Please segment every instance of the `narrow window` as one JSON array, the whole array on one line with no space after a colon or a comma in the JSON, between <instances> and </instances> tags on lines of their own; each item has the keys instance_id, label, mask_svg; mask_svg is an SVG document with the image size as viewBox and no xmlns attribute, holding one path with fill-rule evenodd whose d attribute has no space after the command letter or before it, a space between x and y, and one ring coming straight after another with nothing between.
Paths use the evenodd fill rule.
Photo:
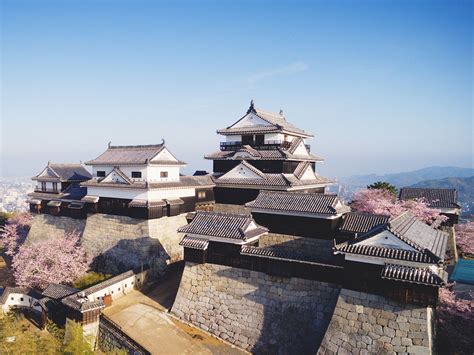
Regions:
<instances>
[{"instance_id":1,"label":"narrow window","mask_svg":"<svg viewBox=\"0 0 474 355\"><path fill-rule=\"evenodd\" d=\"M134 178L142 178L142 173L139 171L132 171L131 173L131 177Z\"/></svg>"},{"instance_id":2,"label":"narrow window","mask_svg":"<svg viewBox=\"0 0 474 355\"><path fill-rule=\"evenodd\" d=\"M53 182L53 191L56 192L58 191L58 183L57 182Z\"/></svg>"},{"instance_id":3,"label":"narrow window","mask_svg":"<svg viewBox=\"0 0 474 355\"><path fill-rule=\"evenodd\" d=\"M131 285L135 284L134 283L134 281L131 281Z\"/></svg>"},{"instance_id":4,"label":"narrow window","mask_svg":"<svg viewBox=\"0 0 474 355\"><path fill-rule=\"evenodd\" d=\"M206 191L199 191L198 194L198 198L201 199L207 198L206 197Z\"/></svg>"},{"instance_id":5,"label":"narrow window","mask_svg":"<svg viewBox=\"0 0 474 355\"><path fill-rule=\"evenodd\" d=\"M126 285L125 283L124 288L127 288L127 284Z\"/></svg>"},{"instance_id":6,"label":"narrow window","mask_svg":"<svg viewBox=\"0 0 474 355\"><path fill-rule=\"evenodd\" d=\"M24 298L22 297L21 296L20 301L24 301Z\"/></svg>"},{"instance_id":7,"label":"narrow window","mask_svg":"<svg viewBox=\"0 0 474 355\"><path fill-rule=\"evenodd\" d=\"M46 182L41 182L41 189L42 191L46 191Z\"/></svg>"},{"instance_id":8,"label":"narrow window","mask_svg":"<svg viewBox=\"0 0 474 355\"><path fill-rule=\"evenodd\" d=\"M160 178L166 178L168 177L168 173L167 171L163 171L161 172L160 173Z\"/></svg>"},{"instance_id":9,"label":"narrow window","mask_svg":"<svg viewBox=\"0 0 474 355\"><path fill-rule=\"evenodd\" d=\"M98 176L96 177L105 177L105 171L97 171L96 175Z\"/></svg>"},{"instance_id":10,"label":"narrow window","mask_svg":"<svg viewBox=\"0 0 474 355\"><path fill-rule=\"evenodd\" d=\"M118 288L118 291L120 291L120 288Z\"/></svg>"},{"instance_id":11,"label":"narrow window","mask_svg":"<svg viewBox=\"0 0 474 355\"><path fill-rule=\"evenodd\" d=\"M113 292L115 291L111 291L111 294L115 293Z\"/></svg>"},{"instance_id":12,"label":"narrow window","mask_svg":"<svg viewBox=\"0 0 474 355\"><path fill-rule=\"evenodd\" d=\"M12 302L14 299L14 297L11 297Z\"/></svg>"}]
</instances>

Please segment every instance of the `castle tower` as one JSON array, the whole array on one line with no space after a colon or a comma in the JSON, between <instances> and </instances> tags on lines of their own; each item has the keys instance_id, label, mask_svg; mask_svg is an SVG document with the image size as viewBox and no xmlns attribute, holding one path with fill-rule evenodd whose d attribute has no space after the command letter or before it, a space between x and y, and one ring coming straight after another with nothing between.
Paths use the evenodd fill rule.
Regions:
<instances>
[{"instance_id":1,"label":"castle tower","mask_svg":"<svg viewBox=\"0 0 474 355\"><path fill-rule=\"evenodd\" d=\"M213 177L216 184L215 190L215 198L217 203L235 204L244 204L255 199L260 190L317 192L324 193L326 186L332 182L328 179L317 174L315 170L316 163L324 160L310 152L310 147L306 142L312 135L288 122L281 111L277 114L268 112L255 107L253 99L245 115L232 125L216 131L227 139L220 144L220 151L205 156L205 159L213 160Z\"/></svg>"}]
</instances>

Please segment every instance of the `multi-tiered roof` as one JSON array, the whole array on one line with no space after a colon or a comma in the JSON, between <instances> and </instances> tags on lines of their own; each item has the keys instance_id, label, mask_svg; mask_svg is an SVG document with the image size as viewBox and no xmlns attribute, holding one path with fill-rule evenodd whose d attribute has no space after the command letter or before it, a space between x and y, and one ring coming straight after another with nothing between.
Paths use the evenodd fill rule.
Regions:
<instances>
[{"instance_id":1,"label":"multi-tiered roof","mask_svg":"<svg viewBox=\"0 0 474 355\"><path fill-rule=\"evenodd\" d=\"M220 187L231 187L286 190L294 190L306 188L323 188L333 181L319 175L315 171L315 163L323 161L321 157L311 154L310 147L305 140L314 136L287 121L281 110L278 114L269 112L256 108L252 101L245 115L230 126L216 132L227 137L226 141L220 143L220 151L205 156L205 158L214 161L215 183Z\"/></svg>"}]
</instances>

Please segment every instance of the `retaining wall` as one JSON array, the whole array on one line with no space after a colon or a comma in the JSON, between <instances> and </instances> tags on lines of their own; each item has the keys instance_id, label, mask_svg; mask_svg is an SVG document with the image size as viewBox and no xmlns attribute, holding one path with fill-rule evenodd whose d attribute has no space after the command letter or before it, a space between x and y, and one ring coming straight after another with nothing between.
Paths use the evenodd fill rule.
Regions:
<instances>
[{"instance_id":1,"label":"retaining wall","mask_svg":"<svg viewBox=\"0 0 474 355\"><path fill-rule=\"evenodd\" d=\"M264 273L212 264L196 264L187 261L172 312L180 318L240 347L254 353L285 354L291 353L308 354L316 353L333 312L339 291L338 285L318 281L271 276Z\"/></svg>"},{"instance_id":2,"label":"retaining wall","mask_svg":"<svg viewBox=\"0 0 474 355\"><path fill-rule=\"evenodd\" d=\"M81 243L88 253L95 258L94 269L103 272L115 274L139 267L143 264L148 264L153 274L161 274L166 268L168 264L183 260L183 248L178 244L182 237L177 232L178 228L187 224L185 214L148 220L137 219L129 217L103 214L91 214L84 220L44 214L35 216L28 237L28 242L36 242L60 236L67 232L75 230L81 234Z\"/></svg>"},{"instance_id":3,"label":"retaining wall","mask_svg":"<svg viewBox=\"0 0 474 355\"><path fill-rule=\"evenodd\" d=\"M86 220L60 216L54 216L47 214L35 214L33 220L32 225L27 238L27 243L34 243L43 241L55 237L60 237L66 232L70 232L75 231L82 235L86 224Z\"/></svg>"},{"instance_id":4,"label":"retaining wall","mask_svg":"<svg viewBox=\"0 0 474 355\"><path fill-rule=\"evenodd\" d=\"M329 326L320 348L317 354L377 354L386 353L409 354L431 354L433 349L432 329L433 316L431 308L405 304L389 300L381 296L342 289Z\"/></svg>"}]
</instances>

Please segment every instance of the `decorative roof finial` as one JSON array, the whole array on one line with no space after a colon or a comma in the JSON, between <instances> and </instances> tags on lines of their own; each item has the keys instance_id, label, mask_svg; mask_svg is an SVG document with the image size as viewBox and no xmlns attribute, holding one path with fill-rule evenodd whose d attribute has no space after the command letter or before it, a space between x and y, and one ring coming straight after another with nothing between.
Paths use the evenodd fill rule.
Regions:
<instances>
[{"instance_id":1,"label":"decorative roof finial","mask_svg":"<svg viewBox=\"0 0 474 355\"><path fill-rule=\"evenodd\" d=\"M280 108L279 115L283 118L281 119L285 120L285 118L283 114L283 110L281 109Z\"/></svg>"},{"instance_id":2,"label":"decorative roof finial","mask_svg":"<svg viewBox=\"0 0 474 355\"><path fill-rule=\"evenodd\" d=\"M48 159L48 164L46 165L50 166L51 165L51 161L49 160Z\"/></svg>"},{"instance_id":3,"label":"decorative roof finial","mask_svg":"<svg viewBox=\"0 0 474 355\"><path fill-rule=\"evenodd\" d=\"M253 98L252 100L251 98L250 106L247 112L248 113L253 112L251 111L255 111L254 102Z\"/></svg>"},{"instance_id":4,"label":"decorative roof finial","mask_svg":"<svg viewBox=\"0 0 474 355\"><path fill-rule=\"evenodd\" d=\"M162 138L162 142L161 145L165 145L165 140L166 139Z\"/></svg>"},{"instance_id":5,"label":"decorative roof finial","mask_svg":"<svg viewBox=\"0 0 474 355\"><path fill-rule=\"evenodd\" d=\"M112 143L113 142L109 141L108 146L108 148L110 148Z\"/></svg>"}]
</instances>

